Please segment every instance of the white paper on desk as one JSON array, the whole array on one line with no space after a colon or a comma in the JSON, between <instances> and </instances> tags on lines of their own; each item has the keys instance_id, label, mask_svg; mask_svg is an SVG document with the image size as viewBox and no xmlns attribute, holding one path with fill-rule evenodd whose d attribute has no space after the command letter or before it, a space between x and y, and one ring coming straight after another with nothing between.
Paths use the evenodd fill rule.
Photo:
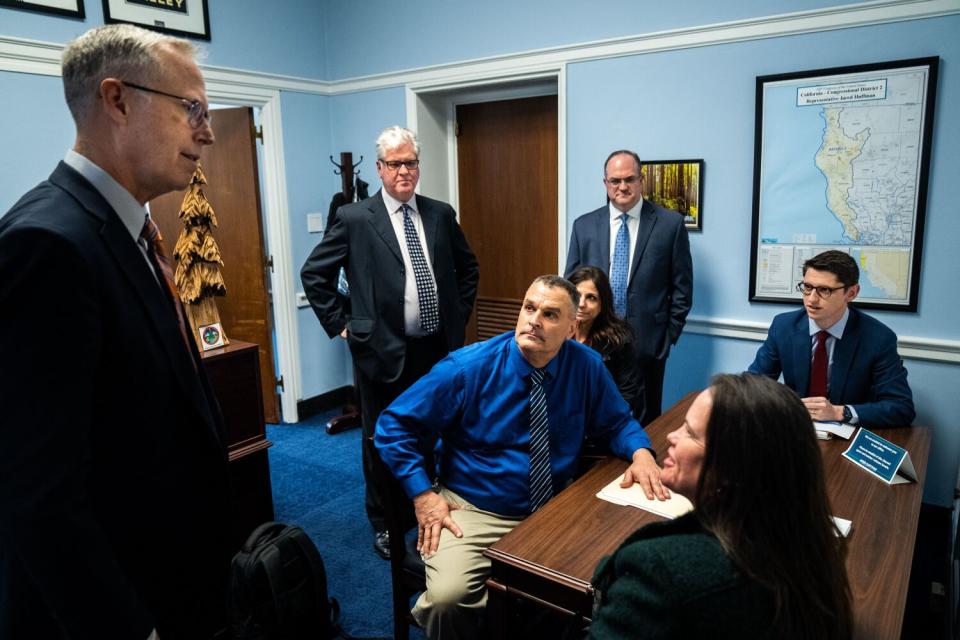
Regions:
<instances>
[{"instance_id":1,"label":"white paper on desk","mask_svg":"<svg viewBox=\"0 0 960 640\"><path fill-rule=\"evenodd\" d=\"M813 421L815 431L829 433L840 437L849 440L856 429L855 426L833 421L827 422Z\"/></svg>"},{"instance_id":2,"label":"white paper on desk","mask_svg":"<svg viewBox=\"0 0 960 640\"><path fill-rule=\"evenodd\" d=\"M618 477L596 494L598 498L620 505L633 506L653 513L669 519L673 519L693 510L693 505L688 499L671 491L671 498L667 500L648 499L639 485L635 483L627 488L620 487L622 476Z\"/></svg>"},{"instance_id":3,"label":"white paper on desk","mask_svg":"<svg viewBox=\"0 0 960 640\"><path fill-rule=\"evenodd\" d=\"M848 536L852 526L852 521L845 519L839 517L833 516L833 519L840 533L844 537Z\"/></svg>"}]
</instances>

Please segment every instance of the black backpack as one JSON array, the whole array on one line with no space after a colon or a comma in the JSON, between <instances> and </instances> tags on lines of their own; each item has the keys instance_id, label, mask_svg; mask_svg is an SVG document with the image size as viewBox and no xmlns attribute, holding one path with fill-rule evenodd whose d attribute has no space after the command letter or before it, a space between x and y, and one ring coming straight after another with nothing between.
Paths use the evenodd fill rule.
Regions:
<instances>
[{"instance_id":1,"label":"black backpack","mask_svg":"<svg viewBox=\"0 0 960 640\"><path fill-rule=\"evenodd\" d=\"M336 638L339 634L339 605L335 599L328 599L327 580L324 563L314 544L301 528L268 521L256 528L232 560L230 593L233 637L237 640L291 640L303 638L318 639Z\"/></svg>"}]
</instances>

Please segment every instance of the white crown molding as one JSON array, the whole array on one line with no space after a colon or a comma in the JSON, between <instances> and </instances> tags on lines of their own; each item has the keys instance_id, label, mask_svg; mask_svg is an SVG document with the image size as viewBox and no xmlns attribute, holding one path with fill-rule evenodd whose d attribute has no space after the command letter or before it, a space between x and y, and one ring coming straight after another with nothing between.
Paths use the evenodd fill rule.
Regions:
<instances>
[{"instance_id":1,"label":"white crown molding","mask_svg":"<svg viewBox=\"0 0 960 640\"><path fill-rule=\"evenodd\" d=\"M766 339L769 324L746 321L698 316L689 316L684 331L688 333L761 342ZM921 360L949 364L960 364L960 341L940 339L933 339L914 337L898 337L898 352L903 359Z\"/></svg>"},{"instance_id":2,"label":"white crown molding","mask_svg":"<svg viewBox=\"0 0 960 640\"><path fill-rule=\"evenodd\" d=\"M206 65L201 66L208 81L217 82L239 96L262 95L263 91L291 91L324 95L333 95L407 85L447 84L469 77L471 84L485 77L501 80L506 77L541 74L546 71L559 69L568 63L752 40L944 16L960 13L960 0L874 0L874 1L683 28L541 49L332 81L328 81ZM0 35L0 70L44 75L59 76L61 44Z\"/></svg>"}]
</instances>

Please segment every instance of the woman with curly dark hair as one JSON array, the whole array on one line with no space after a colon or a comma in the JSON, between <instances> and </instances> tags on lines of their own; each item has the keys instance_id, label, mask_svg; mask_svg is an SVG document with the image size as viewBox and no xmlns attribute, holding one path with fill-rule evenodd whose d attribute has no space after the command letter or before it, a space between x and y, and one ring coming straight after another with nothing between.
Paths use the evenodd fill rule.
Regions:
<instances>
[{"instance_id":1,"label":"woman with curly dark hair","mask_svg":"<svg viewBox=\"0 0 960 640\"><path fill-rule=\"evenodd\" d=\"M643 425L645 411L643 382L638 364L639 360L634 350L634 335L628 322L617 315L614 309L612 290L607 275L597 267L584 266L575 270L568 279L576 286L581 298L577 313L577 326L575 339L599 352L635 418Z\"/></svg>"},{"instance_id":2,"label":"woman with curly dark hair","mask_svg":"<svg viewBox=\"0 0 960 640\"><path fill-rule=\"evenodd\" d=\"M661 476L662 485L692 501L695 510L674 520L650 524L631 535L613 555L600 562L593 580L599 601L590 630L590 638L767 638L845 640L851 636L852 620L849 585L845 569L846 541L839 533L830 513L820 450L805 407L793 391L765 377L748 374L719 375L690 407L682 425L668 436L669 445Z\"/></svg>"}]
</instances>

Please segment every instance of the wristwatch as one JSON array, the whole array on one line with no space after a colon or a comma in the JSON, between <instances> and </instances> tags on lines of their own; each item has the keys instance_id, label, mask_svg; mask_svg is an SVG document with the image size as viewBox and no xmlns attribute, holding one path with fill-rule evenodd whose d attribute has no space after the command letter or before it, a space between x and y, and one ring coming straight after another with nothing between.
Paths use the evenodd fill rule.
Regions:
<instances>
[{"instance_id":1,"label":"wristwatch","mask_svg":"<svg viewBox=\"0 0 960 640\"><path fill-rule=\"evenodd\" d=\"M853 417L852 411L848 405L843 405L843 412L842 421L845 423L849 423L852 421Z\"/></svg>"}]
</instances>

